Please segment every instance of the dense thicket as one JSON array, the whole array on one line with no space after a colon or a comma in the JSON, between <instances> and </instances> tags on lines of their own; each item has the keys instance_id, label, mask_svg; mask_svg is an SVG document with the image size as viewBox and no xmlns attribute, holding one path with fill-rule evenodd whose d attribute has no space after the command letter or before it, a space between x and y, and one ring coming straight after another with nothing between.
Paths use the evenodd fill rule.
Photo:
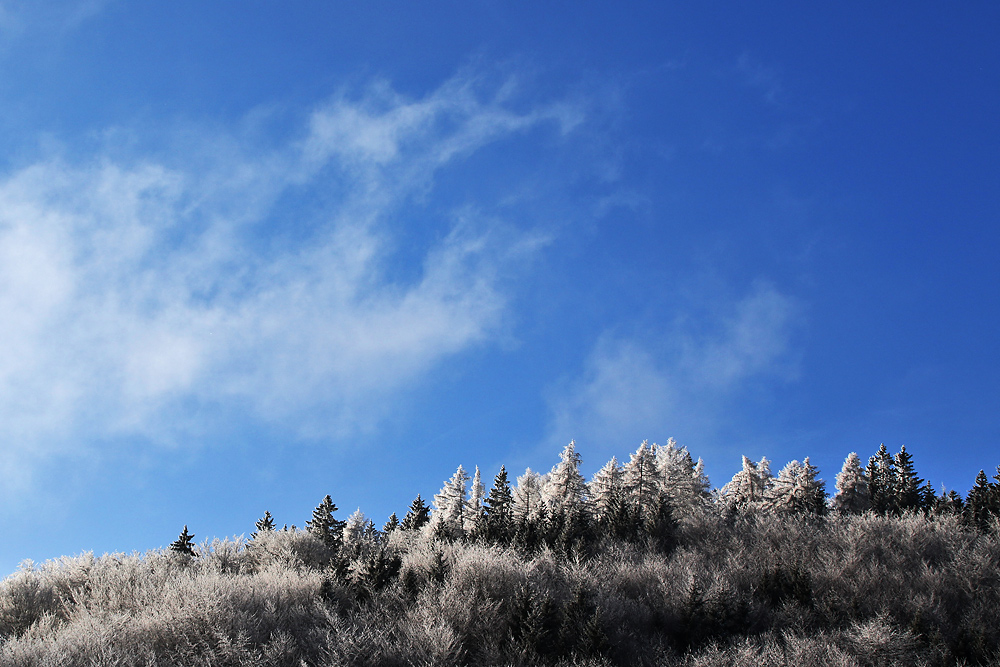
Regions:
<instances>
[{"instance_id":1,"label":"dense thicket","mask_svg":"<svg viewBox=\"0 0 1000 667\"><path fill-rule=\"evenodd\" d=\"M306 530L276 528L269 512L258 522L252 540L209 540L194 548L186 528L171 548L142 555L81 556L23 568L0 584L0 665L510 665L915 665L994 664L1000 661L1000 523L1000 470L992 483L982 472L968 498L926 492L905 449L895 456L879 451L864 469L855 453L846 460L830 502L810 460L789 463L774 477L768 461L747 460L732 481L711 494L700 463L672 441L662 447L643 443L624 466L612 459L588 484L580 473L580 458L571 442L547 476L527 471L512 489L502 468L490 489L460 468L437 496L431 512L418 495L401 523L392 516L381 532L358 509L345 523L332 517L337 509L328 495L316 508Z\"/></svg>"}]
</instances>

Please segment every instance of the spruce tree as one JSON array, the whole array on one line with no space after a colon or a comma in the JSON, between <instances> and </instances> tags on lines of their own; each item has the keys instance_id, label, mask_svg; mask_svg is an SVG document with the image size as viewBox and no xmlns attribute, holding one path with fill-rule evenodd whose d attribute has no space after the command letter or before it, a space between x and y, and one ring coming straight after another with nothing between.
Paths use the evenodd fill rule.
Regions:
<instances>
[{"instance_id":1,"label":"spruce tree","mask_svg":"<svg viewBox=\"0 0 1000 667\"><path fill-rule=\"evenodd\" d=\"M418 530L429 522L430 510L419 493L409 507L402 523L402 530Z\"/></svg>"},{"instance_id":2,"label":"spruce tree","mask_svg":"<svg viewBox=\"0 0 1000 667\"><path fill-rule=\"evenodd\" d=\"M896 455L894 459L895 467L895 476L893 486L894 503L896 511L902 512L920 509L922 505L921 487L924 482L915 472L912 456L906 451L905 444Z\"/></svg>"},{"instance_id":3,"label":"spruce tree","mask_svg":"<svg viewBox=\"0 0 1000 667\"><path fill-rule=\"evenodd\" d=\"M862 468L859 456L855 452L851 452L845 460L841 470L836 477L836 493L832 500L832 505L835 510L842 513L859 514L871 508L871 500L868 477Z\"/></svg>"},{"instance_id":4,"label":"spruce tree","mask_svg":"<svg viewBox=\"0 0 1000 667\"><path fill-rule=\"evenodd\" d=\"M255 523L255 527L257 530L251 534L251 539L255 539L260 532L271 532L275 530L275 525L273 521L273 518L269 511L265 511L265 515Z\"/></svg>"},{"instance_id":5,"label":"spruce tree","mask_svg":"<svg viewBox=\"0 0 1000 667\"><path fill-rule=\"evenodd\" d=\"M311 520L306 523L307 531L317 537L328 547L332 549L337 549L341 546L345 522L336 519L332 516L338 509L331 499L330 495L326 495L319 505L314 509Z\"/></svg>"},{"instance_id":6,"label":"spruce tree","mask_svg":"<svg viewBox=\"0 0 1000 667\"><path fill-rule=\"evenodd\" d=\"M511 540L513 513L513 497L505 468L502 465L483 504L483 519L482 526L478 532L487 542L496 543L507 543Z\"/></svg>"},{"instance_id":7,"label":"spruce tree","mask_svg":"<svg viewBox=\"0 0 1000 667\"><path fill-rule=\"evenodd\" d=\"M398 520L397 516L394 511L390 516L387 521L384 525L382 531L384 535L388 536L398 528L399 528L400 524Z\"/></svg>"},{"instance_id":8,"label":"spruce tree","mask_svg":"<svg viewBox=\"0 0 1000 667\"><path fill-rule=\"evenodd\" d=\"M342 532L342 540L344 545L350 547L358 544L367 536L366 533L370 533L368 519L358 507L355 512L350 515L344 525Z\"/></svg>"},{"instance_id":9,"label":"spruce tree","mask_svg":"<svg viewBox=\"0 0 1000 667\"><path fill-rule=\"evenodd\" d=\"M888 451L884 443L882 443L877 453L869 459L866 472L868 479L869 491L872 509L879 514L893 513L897 511L895 488L896 477L895 462L893 457Z\"/></svg>"},{"instance_id":10,"label":"spruce tree","mask_svg":"<svg viewBox=\"0 0 1000 667\"><path fill-rule=\"evenodd\" d=\"M193 547L193 540L194 534L189 534L187 525L185 525L182 531L177 539L169 545L169 549L172 553L194 557L197 555Z\"/></svg>"},{"instance_id":11,"label":"spruce tree","mask_svg":"<svg viewBox=\"0 0 1000 667\"><path fill-rule=\"evenodd\" d=\"M974 487L969 492L965 503L964 514L966 523L985 531L989 528L992 518L1000 515L1000 509L997 502L997 490L994 485L990 484L983 470L979 470Z\"/></svg>"}]
</instances>

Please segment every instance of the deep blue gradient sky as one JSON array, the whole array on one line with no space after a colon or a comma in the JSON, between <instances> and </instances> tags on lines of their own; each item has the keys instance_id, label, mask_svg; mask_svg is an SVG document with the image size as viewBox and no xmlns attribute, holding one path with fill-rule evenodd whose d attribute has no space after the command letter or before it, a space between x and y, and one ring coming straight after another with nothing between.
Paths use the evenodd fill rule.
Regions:
<instances>
[{"instance_id":1,"label":"deep blue gradient sky","mask_svg":"<svg viewBox=\"0 0 1000 667\"><path fill-rule=\"evenodd\" d=\"M866 460L881 444L913 452L918 472L937 486L967 491L979 469L1000 465L1000 262L1000 46L1000 9L995 3L803 6L799 3L687 3L599 3L246 1L149 3L118 0L0 2L0 571L68 553L147 550L169 544L186 523L198 538L247 534L266 509L280 522L301 526L327 492L346 516L358 506L379 524L420 494L429 499L457 467L548 471L569 439L575 439L589 475L608 459L672 436L704 460L715 487L726 483L745 455L783 463L809 455L829 484L851 450Z\"/></svg>"}]
</instances>

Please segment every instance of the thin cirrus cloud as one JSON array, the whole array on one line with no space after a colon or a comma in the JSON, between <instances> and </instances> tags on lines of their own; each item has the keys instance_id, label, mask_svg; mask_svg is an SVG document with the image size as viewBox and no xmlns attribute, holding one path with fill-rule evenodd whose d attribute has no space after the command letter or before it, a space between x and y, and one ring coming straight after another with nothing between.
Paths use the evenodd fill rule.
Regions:
<instances>
[{"instance_id":1,"label":"thin cirrus cloud","mask_svg":"<svg viewBox=\"0 0 1000 667\"><path fill-rule=\"evenodd\" d=\"M515 112L506 105L505 89L488 96L472 78L459 76L422 99L408 100L379 83L353 99L344 93L312 113L299 139L262 157L246 158L252 151L222 151L217 163L199 171L134 160L127 163L99 157L81 166L56 159L39 162L0 180L0 443L0 454L8 471L35 456L65 450L69 443L134 435L171 441L183 427L178 405L247 405L257 418L292 424L305 434L345 435L377 424L384 399L413 382L447 356L489 340L508 306L501 275L528 259L544 240L536 233L516 229L461 203L444 202L442 207L453 212L439 238L416 250L401 247L396 238L402 205L433 190L434 175L495 140L546 122L566 133L577 120L563 108ZM300 234L271 234L269 225L290 229L281 208L296 193L325 190L328 183L339 194L301 224ZM414 268L401 278L387 269L401 262Z\"/></svg>"},{"instance_id":2,"label":"thin cirrus cloud","mask_svg":"<svg viewBox=\"0 0 1000 667\"><path fill-rule=\"evenodd\" d=\"M801 321L801 308L795 299L762 282L755 285L746 295L722 308L722 313L701 323L699 335L680 329L657 340L636 336L621 336L607 331L595 344L580 375L551 393L548 447L561 446L570 439L577 439L601 457L621 456L646 439L662 441L686 433L697 433L703 442L691 443L697 447L709 444L724 417L724 402L758 376L772 376L785 381L794 379L798 368L792 338Z\"/></svg>"}]
</instances>

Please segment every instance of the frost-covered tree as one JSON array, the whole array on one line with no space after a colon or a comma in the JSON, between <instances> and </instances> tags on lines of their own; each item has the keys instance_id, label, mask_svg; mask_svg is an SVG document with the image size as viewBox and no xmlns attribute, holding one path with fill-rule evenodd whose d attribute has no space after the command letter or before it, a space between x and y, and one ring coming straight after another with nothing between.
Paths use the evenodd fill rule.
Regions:
<instances>
[{"instance_id":1,"label":"frost-covered tree","mask_svg":"<svg viewBox=\"0 0 1000 667\"><path fill-rule=\"evenodd\" d=\"M649 446L648 441L643 441L635 453L630 455L630 461L624 465L622 478L624 494L630 511L634 513L637 519L641 524L658 501L660 486L654 448Z\"/></svg>"},{"instance_id":2,"label":"frost-covered tree","mask_svg":"<svg viewBox=\"0 0 1000 667\"><path fill-rule=\"evenodd\" d=\"M477 465L473 477L468 502L467 500L464 518L464 528L466 532L470 532L476 529L482 518L483 508L483 503L485 496L485 488L481 479L481 473Z\"/></svg>"},{"instance_id":3,"label":"frost-covered tree","mask_svg":"<svg viewBox=\"0 0 1000 667\"><path fill-rule=\"evenodd\" d=\"M542 498L542 489L545 481L543 476L527 468L524 475L518 477L516 486L513 493L514 542L520 549L533 550L538 546L548 531L546 506Z\"/></svg>"},{"instance_id":4,"label":"frost-covered tree","mask_svg":"<svg viewBox=\"0 0 1000 667\"><path fill-rule=\"evenodd\" d=\"M600 523L605 523L619 512L623 503L623 475L621 467L615 456L598 471L597 471L588 485L588 493L594 518Z\"/></svg>"},{"instance_id":5,"label":"frost-covered tree","mask_svg":"<svg viewBox=\"0 0 1000 667\"><path fill-rule=\"evenodd\" d=\"M193 544L194 534L188 533L188 528L186 524L177 539L169 545L169 550L175 554L193 557L197 555L194 549Z\"/></svg>"},{"instance_id":6,"label":"frost-covered tree","mask_svg":"<svg viewBox=\"0 0 1000 667\"><path fill-rule=\"evenodd\" d=\"M575 442L571 441L562 451L560 455L560 461L546 477L541 493L551 516L564 517L568 514L582 512L586 501L587 489L585 479L580 473L581 458L575 449Z\"/></svg>"},{"instance_id":7,"label":"frost-covered tree","mask_svg":"<svg viewBox=\"0 0 1000 667\"><path fill-rule=\"evenodd\" d=\"M779 473L769 488L765 491L764 506L769 509L780 512L810 512L820 514L825 510L826 504L825 482L817 478L818 469L811 465L809 457L806 457L801 465L797 460L790 461Z\"/></svg>"},{"instance_id":8,"label":"frost-covered tree","mask_svg":"<svg viewBox=\"0 0 1000 667\"><path fill-rule=\"evenodd\" d=\"M400 523L395 512L393 512L389 517L387 521L384 525L382 529L383 534L387 536L394 532L394 531L400 527Z\"/></svg>"},{"instance_id":9,"label":"frost-covered tree","mask_svg":"<svg viewBox=\"0 0 1000 667\"><path fill-rule=\"evenodd\" d=\"M434 496L431 518L431 522L435 534L445 537L452 538L462 537L464 533L469 475L460 464L454 475L444 485L439 493Z\"/></svg>"},{"instance_id":10,"label":"frost-covered tree","mask_svg":"<svg viewBox=\"0 0 1000 667\"><path fill-rule=\"evenodd\" d=\"M921 488L924 481L916 475L912 457L906 450L904 444L894 458L895 470L895 476L893 486L894 504L897 511L917 510L923 507Z\"/></svg>"},{"instance_id":11,"label":"frost-covered tree","mask_svg":"<svg viewBox=\"0 0 1000 667\"><path fill-rule=\"evenodd\" d=\"M513 514L515 521L533 520L544 514L543 509L542 489L544 478L539 474L528 467L524 474L518 477L516 486L513 492Z\"/></svg>"},{"instance_id":12,"label":"frost-covered tree","mask_svg":"<svg viewBox=\"0 0 1000 667\"><path fill-rule=\"evenodd\" d=\"M356 511L349 516L343 528L343 544L348 547L354 546L360 543L365 536L369 521L363 512L358 507Z\"/></svg>"},{"instance_id":13,"label":"frost-covered tree","mask_svg":"<svg viewBox=\"0 0 1000 667\"><path fill-rule=\"evenodd\" d=\"M691 516L704 507L709 495L708 480L703 471L704 465L700 458L696 464L685 447L678 447L674 438L669 438L666 445L656 448L656 460L661 488L668 497L675 512L680 516Z\"/></svg>"},{"instance_id":14,"label":"frost-covered tree","mask_svg":"<svg viewBox=\"0 0 1000 667\"><path fill-rule=\"evenodd\" d=\"M408 509L401 526L403 530L418 530L429 522L430 510L422 498L420 494L418 494Z\"/></svg>"},{"instance_id":15,"label":"frost-covered tree","mask_svg":"<svg viewBox=\"0 0 1000 667\"><path fill-rule=\"evenodd\" d=\"M742 457L742 469L734 475L732 479L719 490L719 501L725 506L733 509L744 510L750 510L760 508L773 482L773 478L770 471L770 462L765 456L757 463L752 462L747 456Z\"/></svg>"},{"instance_id":16,"label":"frost-covered tree","mask_svg":"<svg viewBox=\"0 0 1000 667\"><path fill-rule=\"evenodd\" d=\"M851 452L845 460L841 470L836 477L836 493L831 502L834 510L843 513L859 514L871 508L871 498L869 492L868 479L857 453Z\"/></svg>"},{"instance_id":17,"label":"frost-covered tree","mask_svg":"<svg viewBox=\"0 0 1000 667\"><path fill-rule=\"evenodd\" d=\"M877 453L869 459L866 471L868 482L872 509L879 514L891 513L896 511L895 495L896 472L894 458L888 451L884 443L882 443Z\"/></svg>"},{"instance_id":18,"label":"frost-covered tree","mask_svg":"<svg viewBox=\"0 0 1000 667\"><path fill-rule=\"evenodd\" d=\"M326 495L319 505L313 510L312 519L306 523L306 530L321 540L327 547L335 549L340 547L342 540L345 522L336 519L332 516L338 509L331 499L330 495Z\"/></svg>"}]
</instances>

